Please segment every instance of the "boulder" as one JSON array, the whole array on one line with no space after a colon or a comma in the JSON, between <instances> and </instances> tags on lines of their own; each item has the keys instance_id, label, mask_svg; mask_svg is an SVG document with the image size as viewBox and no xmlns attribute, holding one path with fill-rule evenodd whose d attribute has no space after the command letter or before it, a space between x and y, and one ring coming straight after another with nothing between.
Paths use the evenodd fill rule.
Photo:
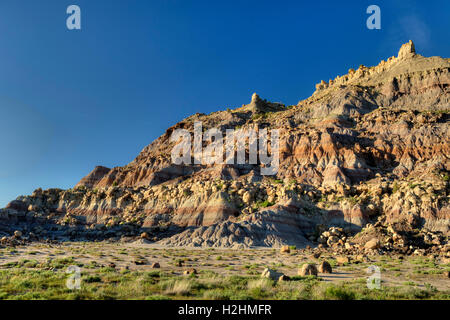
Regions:
<instances>
[{"instance_id":1,"label":"boulder","mask_svg":"<svg viewBox=\"0 0 450 320\"><path fill-rule=\"evenodd\" d=\"M301 276L313 275L316 276L318 275L318 271L316 265L314 264L304 264L298 271L298 275Z\"/></svg>"},{"instance_id":2,"label":"boulder","mask_svg":"<svg viewBox=\"0 0 450 320\"><path fill-rule=\"evenodd\" d=\"M350 261L349 257L345 256L340 256L336 257L336 262L341 265L350 263Z\"/></svg>"},{"instance_id":3,"label":"boulder","mask_svg":"<svg viewBox=\"0 0 450 320\"><path fill-rule=\"evenodd\" d=\"M133 262L137 265L144 265L147 263L145 262L147 261L138 259Z\"/></svg>"},{"instance_id":4,"label":"boulder","mask_svg":"<svg viewBox=\"0 0 450 320\"><path fill-rule=\"evenodd\" d=\"M379 248L380 246L379 240L376 238L374 238L370 240L365 244L364 248L365 247L367 249L371 250Z\"/></svg>"},{"instance_id":5,"label":"boulder","mask_svg":"<svg viewBox=\"0 0 450 320\"><path fill-rule=\"evenodd\" d=\"M197 270L195 268L191 268L186 270L182 273L185 275L197 274Z\"/></svg>"},{"instance_id":6,"label":"boulder","mask_svg":"<svg viewBox=\"0 0 450 320\"><path fill-rule=\"evenodd\" d=\"M150 237L148 233L147 232L143 232L142 234L141 232L140 238L143 239L150 239Z\"/></svg>"},{"instance_id":7,"label":"boulder","mask_svg":"<svg viewBox=\"0 0 450 320\"><path fill-rule=\"evenodd\" d=\"M287 245L285 245L281 247L280 252L281 253L290 253L290 247Z\"/></svg>"},{"instance_id":8,"label":"boulder","mask_svg":"<svg viewBox=\"0 0 450 320\"><path fill-rule=\"evenodd\" d=\"M250 204L252 200L252 196L250 192L246 191L243 195L243 198L242 199L245 204Z\"/></svg>"},{"instance_id":9,"label":"boulder","mask_svg":"<svg viewBox=\"0 0 450 320\"><path fill-rule=\"evenodd\" d=\"M273 280L278 280L283 274L279 272L277 272L271 269L267 268L265 268L262 273L261 276L263 278L267 278Z\"/></svg>"},{"instance_id":10,"label":"boulder","mask_svg":"<svg viewBox=\"0 0 450 320\"><path fill-rule=\"evenodd\" d=\"M314 252L311 256L312 258L317 259L321 256L321 252Z\"/></svg>"},{"instance_id":11,"label":"boulder","mask_svg":"<svg viewBox=\"0 0 450 320\"><path fill-rule=\"evenodd\" d=\"M332 273L332 268L330 264L326 261L323 261L319 266L318 272L319 271L321 273Z\"/></svg>"}]
</instances>

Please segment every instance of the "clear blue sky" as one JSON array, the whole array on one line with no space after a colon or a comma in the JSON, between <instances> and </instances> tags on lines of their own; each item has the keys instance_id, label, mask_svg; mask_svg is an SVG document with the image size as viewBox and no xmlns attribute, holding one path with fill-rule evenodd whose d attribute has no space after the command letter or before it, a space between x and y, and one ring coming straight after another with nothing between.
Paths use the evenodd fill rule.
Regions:
<instances>
[{"instance_id":1,"label":"clear blue sky","mask_svg":"<svg viewBox=\"0 0 450 320\"><path fill-rule=\"evenodd\" d=\"M380 60L396 54L400 45L410 39L414 39L418 53L450 57L450 1L436 1L272 1L126 0L41 0L1 0L0 7L0 207L20 195L29 194L37 187L70 188L97 165L114 166L124 165L133 160L143 147L162 134L167 127L196 112L207 113L241 105L248 102L253 91L268 100L294 104L312 94L315 83L346 73L350 67L377 64ZM66 27L66 7L71 4L80 5L82 13L82 31L69 31ZM372 3L381 7L381 30L367 30L365 9Z\"/></svg>"}]
</instances>

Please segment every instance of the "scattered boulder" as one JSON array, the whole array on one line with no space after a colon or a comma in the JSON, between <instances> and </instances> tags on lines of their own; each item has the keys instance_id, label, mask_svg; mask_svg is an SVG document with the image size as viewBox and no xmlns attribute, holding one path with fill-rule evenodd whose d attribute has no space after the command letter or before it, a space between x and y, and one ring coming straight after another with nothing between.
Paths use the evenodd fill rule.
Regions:
<instances>
[{"instance_id":1,"label":"scattered boulder","mask_svg":"<svg viewBox=\"0 0 450 320\"><path fill-rule=\"evenodd\" d=\"M315 259L317 259L321 256L321 252L316 252L312 254L311 257Z\"/></svg>"},{"instance_id":2,"label":"scattered boulder","mask_svg":"<svg viewBox=\"0 0 450 320\"><path fill-rule=\"evenodd\" d=\"M318 272L319 271L321 273L332 273L332 268L330 264L326 261L323 261L319 266Z\"/></svg>"},{"instance_id":3,"label":"scattered boulder","mask_svg":"<svg viewBox=\"0 0 450 320\"><path fill-rule=\"evenodd\" d=\"M142 234L141 232L140 238L143 239L148 239L146 240L150 239L150 237L148 233L147 232L143 232Z\"/></svg>"},{"instance_id":4,"label":"scattered boulder","mask_svg":"<svg viewBox=\"0 0 450 320\"><path fill-rule=\"evenodd\" d=\"M247 204L251 203L252 199L252 196L250 192L246 191L243 195L243 198L242 199L245 204Z\"/></svg>"},{"instance_id":5,"label":"scattered boulder","mask_svg":"<svg viewBox=\"0 0 450 320\"><path fill-rule=\"evenodd\" d=\"M314 264L304 264L298 271L298 275L301 276L313 275L316 276L318 275L318 271L316 265Z\"/></svg>"},{"instance_id":6,"label":"scattered boulder","mask_svg":"<svg viewBox=\"0 0 450 320\"><path fill-rule=\"evenodd\" d=\"M265 268L262 273L261 276L263 278L267 278L273 280L278 280L283 274L279 272L277 272L271 269L267 268Z\"/></svg>"},{"instance_id":7,"label":"scattered boulder","mask_svg":"<svg viewBox=\"0 0 450 320\"><path fill-rule=\"evenodd\" d=\"M354 262L361 263L365 262L367 258L365 257L367 256L362 255L359 255L355 256L354 260L356 261ZM399 259L403 259L404 258L400 256Z\"/></svg>"},{"instance_id":8,"label":"scattered boulder","mask_svg":"<svg viewBox=\"0 0 450 320\"><path fill-rule=\"evenodd\" d=\"M183 272L184 275L188 275L195 274L193 275L197 274L197 270L195 268L191 268L186 270Z\"/></svg>"},{"instance_id":9,"label":"scattered boulder","mask_svg":"<svg viewBox=\"0 0 450 320\"><path fill-rule=\"evenodd\" d=\"M336 262L341 265L347 264L350 263L350 258L346 256L340 256L336 257Z\"/></svg>"},{"instance_id":10,"label":"scattered boulder","mask_svg":"<svg viewBox=\"0 0 450 320\"><path fill-rule=\"evenodd\" d=\"M280 252L281 253L290 253L290 247L287 245L285 245L281 247Z\"/></svg>"},{"instance_id":11,"label":"scattered boulder","mask_svg":"<svg viewBox=\"0 0 450 320\"><path fill-rule=\"evenodd\" d=\"M151 267L152 268L160 268L160 264L157 262L156 262L152 264Z\"/></svg>"}]
</instances>

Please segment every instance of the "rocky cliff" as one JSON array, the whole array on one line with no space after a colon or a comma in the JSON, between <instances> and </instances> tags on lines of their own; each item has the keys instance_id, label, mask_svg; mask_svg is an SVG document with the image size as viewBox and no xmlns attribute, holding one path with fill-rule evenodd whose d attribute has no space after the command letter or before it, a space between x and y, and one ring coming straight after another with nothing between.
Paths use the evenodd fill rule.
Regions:
<instances>
[{"instance_id":1,"label":"rocky cliff","mask_svg":"<svg viewBox=\"0 0 450 320\"><path fill-rule=\"evenodd\" d=\"M346 247L346 243L364 241L362 234L373 226L379 228L377 235L387 248L395 245L395 234L405 243L408 234L423 240L412 242L425 248L446 245L450 232L450 211L448 203L449 158L450 58L424 57L416 53L411 41L402 46L397 57L392 57L373 67L360 66L337 78L319 83L311 97L292 106L269 102L254 94L249 104L233 110L219 111L208 115L196 114L176 124L148 146L128 166L112 168L97 167L71 190L37 190L30 196L21 196L0 211L1 230L6 234L18 228L36 238L45 237L59 239L132 237L142 233L144 239L166 245L212 246L278 246L283 244L310 245L317 244ZM171 151L175 144L169 139L176 128L192 131L195 121L201 121L204 129L266 128L280 130L280 167L276 176L260 176L260 164L224 165L174 165L171 160ZM341 237L326 233L329 227L339 227Z\"/></svg>"}]
</instances>

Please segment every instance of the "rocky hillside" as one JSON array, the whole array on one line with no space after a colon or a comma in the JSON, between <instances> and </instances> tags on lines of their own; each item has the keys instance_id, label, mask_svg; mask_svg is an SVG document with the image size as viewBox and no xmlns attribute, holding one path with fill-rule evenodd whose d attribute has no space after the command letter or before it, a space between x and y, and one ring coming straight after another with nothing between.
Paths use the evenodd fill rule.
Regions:
<instances>
[{"instance_id":1,"label":"rocky hillside","mask_svg":"<svg viewBox=\"0 0 450 320\"><path fill-rule=\"evenodd\" d=\"M97 167L71 190L36 190L32 195L19 197L0 211L0 232L4 233L4 242L31 239L115 239L151 241L164 245L241 247L295 245L302 246L319 244L344 250L362 249L369 239L380 250L447 250L450 231L449 186L450 129L449 125L450 97L450 58L424 57L415 52L414 44L410 41L402 46L397 57L392 57L373 67L360 66L337 78L317 84L315 94L291 107L269 102L254 94L250 103L237 109L194 115L169 128L164 134L142 150L135 160L126 166L113 168ZM204 129L265 128L280 130L280 168L276 176L260 176L260 165L172 165L170 136L175 129L182 128L192 132L195 121L201 121ZM22 236L10 237L15 230Z\"/></svg>"}]
</instances>

